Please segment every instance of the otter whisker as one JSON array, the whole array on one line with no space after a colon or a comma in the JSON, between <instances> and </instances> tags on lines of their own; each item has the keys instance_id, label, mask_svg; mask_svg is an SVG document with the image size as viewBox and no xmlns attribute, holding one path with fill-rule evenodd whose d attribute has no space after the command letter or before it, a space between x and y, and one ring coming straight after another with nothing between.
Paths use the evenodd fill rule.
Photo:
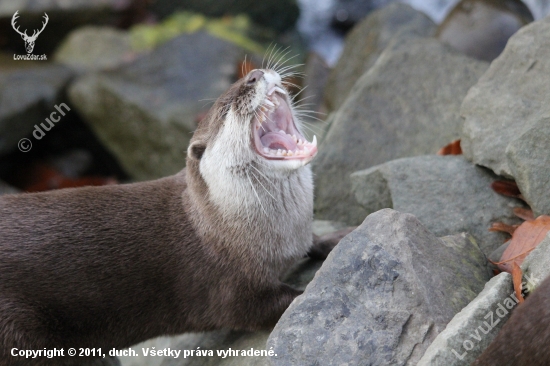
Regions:
<instances>
[{"instance_id":1,"label":"otter whisker","mask_svg":"<svg viewBox=\"0 0 550 366\"><path fill-rule=\"evenodd\" d=\"M280 192L277 186L272 182L258 169L251 164L250 163L250 167L251 167L256 170L257 173L261 175L264 179L276 189Z\"/></svg>"},{"instance_id":2,"label":"otter whisker","mask_svg":"<svg viewBox=\"0 0 550 366\"><path fill-rule=\"evenodd\" d=\"M250 172L250 173L254 178L256 181L274 201L276 201L275 197L272 195L260 181L258 177L251 171Z\"/></svg>"},{"instance_id":3,"label":"otter whisker","mask_svg":"<svg viewBox=\"0 0 550 366\"><path fill-rule=\"evenodd\" d=\"M261 202L261 200L251 180L247 170L245 170L245 172L246 174L251 187L252 188L257 199L259 204L266 216L269 216L265 210Z\"/></svg>"},{"instance_id":4,"label":"otter whisker","mask_svg":"<svg viewBox=\"0 0 550 366\"><path fill-rule=\"evenodd\" d=\"M273 59L270 61L274 61L276 63L273 65L270 64L272 63L269 63L267 69L273 69L275 72L276 68L276 67L281 61L291 50L290 49L289 50L290 46L285 47L287 48L281 50L276 52L274 55ZM280 53L278 54L277 52L278 52ZM282 53L285 52L284 54Z\"/></svg>"}]
</instances>

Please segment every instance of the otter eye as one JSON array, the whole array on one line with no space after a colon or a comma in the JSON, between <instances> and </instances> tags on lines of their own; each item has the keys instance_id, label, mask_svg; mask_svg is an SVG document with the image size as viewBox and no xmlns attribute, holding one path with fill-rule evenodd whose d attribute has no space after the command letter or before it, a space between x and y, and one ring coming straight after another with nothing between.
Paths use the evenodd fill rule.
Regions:
<instances>
[{"instance_id":1,"label":"otter eye","mask_svg":"<svg viewBox=\"0 0 550 366\"><path fill-rule=\"evenodd\" d=\"M195 142L189 146L188 151L188 156L195 160L200 160L206 149L206 145L200 141L196 141L198 142Z\"/></svg>"},{"instance_id":2,"label":"otter eye","mask_svg":"<svg viewBox=\"0 0 550 366\"><path fill-rule=\"evenodd\" d=\"M255 71L252 71L247 82L248 85L252 85L259 81L261 77L262 77L264 73L262 71L258 70L253 70Z\"/></svg>"}]
</instances>

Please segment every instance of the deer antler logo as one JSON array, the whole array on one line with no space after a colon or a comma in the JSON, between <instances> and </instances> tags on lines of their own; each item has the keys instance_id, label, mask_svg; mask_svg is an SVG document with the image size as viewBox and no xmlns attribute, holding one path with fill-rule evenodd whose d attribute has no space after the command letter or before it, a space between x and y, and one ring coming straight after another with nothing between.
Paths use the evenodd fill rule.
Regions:
<instances>
[{"instance_id":1,"label":"deer antler logo","mask_svg":"<svg viewBox=\"0 0 550 366\"><path fill-rule=\"evenodd\" d=\"M17 10L12 18L11 23L14 30L21 35L22 38L25 42L25 47L28 54L32 53L34 48L35 42L37 38L45 28L47 24L49 19L47 14L44 15L45 22L42 23L42 29L38 30L34 30L32 36L27 36L27 30L24 32L19 31L19 27L16 28L16 21L19 16Z\"/></svg>"}]
</instances>

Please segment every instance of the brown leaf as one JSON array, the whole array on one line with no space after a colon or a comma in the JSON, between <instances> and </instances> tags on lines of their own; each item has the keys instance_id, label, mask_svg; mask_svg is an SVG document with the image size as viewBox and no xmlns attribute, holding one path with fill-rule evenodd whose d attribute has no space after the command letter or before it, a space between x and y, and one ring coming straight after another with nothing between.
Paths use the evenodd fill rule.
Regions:
<instances>
[{"instance_id":1,"label":"brown leaf","mask_svg":"<svg viewBox=\"0 0 550 366\"><path fill-rule=\"evenodd\" d=\"M493 232L497 232L497 231L509 233L511 236L519 226L520 225L510 225L500 222L494 222L489 229L489 231Z\"/></svg>"},{"instance_id":2,"label":"brown leaf","mask_svg":"<svg viewBox=\"0 0 550 366\"><path fill-rule=\"evenodd\" d=\"M512 275L514 290L519 303L523 303L524 299L522 293L522 271L519 265L515 262L513 262L512 267Z\"/></svg>"},{"instance_id":3,"label":"brown leaf","mask_svg":"<svg viewBox=\"0 0 550 366\"><path fill-rule=\"evenodd\" d=\"M497 193L507 196L524 200L524 199L515 181L496 181L491 184L491 188Z\"/></svg>"},{"instance_id":4,"label":"brown leaf","mask_svg":"<svg viewBox=\"0 0 550 366\"><path fill-rule=\"evenodd\" d=\"M515 207L513 211L516 216L526 221L531 221L535 220L533 211L531 209L527 209L519 207Z\"/></svg>"},{"instance_id":5,"label":"brown leaf","mask_svg":"<svg viewBox=\"0 0 550 366\"><path fill-rule=\"evenodd\" d=\"M437 153L437 155L461 155L462 151L460 143L460 139L456 140L455 140L449 144L440 149Z\"/></svg>"},{"instance_id":6,"label":"brown leaf","mask_svg":"<svg viewBox=\"0 0 550 366\"><path fill-rule=\"evenodd\" d=\"M501 270L512 274L512 269L513 263L521 265L525 257L543 240L550 229L550 216L542 215L532 221L526 221L523 223L514 231L510 244L502 255L500 262L496 263Z\"/></svg>"}]
</instances>

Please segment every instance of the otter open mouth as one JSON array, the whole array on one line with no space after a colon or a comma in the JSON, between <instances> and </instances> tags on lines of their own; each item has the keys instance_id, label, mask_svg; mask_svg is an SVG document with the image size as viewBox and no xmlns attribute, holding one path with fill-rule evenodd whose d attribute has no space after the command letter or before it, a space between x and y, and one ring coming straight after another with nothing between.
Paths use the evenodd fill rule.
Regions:
<instances>
[{"instance_id":1,"label":"otter open mouth","mask_svg":"<svg viewBox=\"0 0 550 366\"><path fill-rule=\"evenodd\" d=\"M260 155L268 159L275 159L279 160L288 159L292 159L311 160L317 152L317 144L316 137L313 138L313 142L308 142L296 127L292 113L285 96L287 93L281 87L274 86L269 90L263 103L256 111L256 115L253 122L253 140L255 148Z\"/></svg>"}]
</instances>

